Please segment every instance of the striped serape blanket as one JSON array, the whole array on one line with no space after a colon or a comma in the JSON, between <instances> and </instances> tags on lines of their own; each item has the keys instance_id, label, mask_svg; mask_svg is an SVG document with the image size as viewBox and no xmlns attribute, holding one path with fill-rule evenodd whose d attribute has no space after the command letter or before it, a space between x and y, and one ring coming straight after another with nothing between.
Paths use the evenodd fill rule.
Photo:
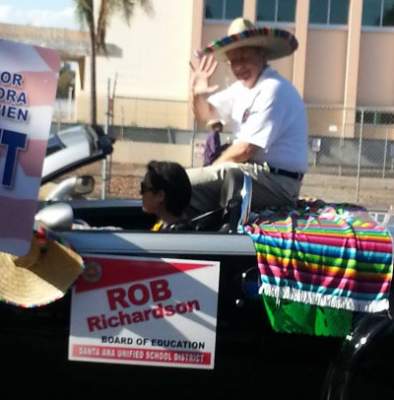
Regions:
<instances>
[{"instance_id":1,"label":"striped serape blanket","mask_svg":"<svg viewBox=\"0 0 394 400\"><path fill-rule=\"evenodd\" d=\"M250 235L255 243L261 279L260 294L274 298L278 304L283 300L290 300L294 302L342 310L369 312L376 312L387 310L389 306L388 300L392 275L392 240L388 231L376 223L364 208L347 204L329 204L322 201L300 201L295 209L287 210L268 210L260 214L253 222L242 227L243 233Z\"/></svg>"}]
</instances>

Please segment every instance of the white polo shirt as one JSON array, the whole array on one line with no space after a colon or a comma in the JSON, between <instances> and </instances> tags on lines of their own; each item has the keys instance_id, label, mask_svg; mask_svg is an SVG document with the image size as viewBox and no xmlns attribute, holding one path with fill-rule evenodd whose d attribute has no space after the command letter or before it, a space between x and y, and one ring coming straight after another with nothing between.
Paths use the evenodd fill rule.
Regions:
<instances>
[{"instance_id":1,"label":"white polo shirt","mask_svg":"<svg viewBox=\"0 0 394 400\"><path fill-rule=\"evenodd\" d=\"M217 110L221 118L232 127L235 137L235 141L241 141L253 144L261 148L256 153L252 161L259 163L267 162L271 167L279 168L294 172L306 173L308 165L308 139L306 114L304 103L294 86L270 67L267 67L256 83L254 87L250 89L244 86L241 82L237 81L224 90L210 96L208 100Z\"/></svg>"}]
</instances>

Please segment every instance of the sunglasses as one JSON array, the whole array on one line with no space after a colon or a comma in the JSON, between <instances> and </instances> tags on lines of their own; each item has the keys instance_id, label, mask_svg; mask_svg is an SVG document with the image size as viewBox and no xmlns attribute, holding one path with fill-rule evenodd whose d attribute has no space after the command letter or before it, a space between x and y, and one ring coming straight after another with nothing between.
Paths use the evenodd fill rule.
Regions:
<instances>
[{"instance_id":1,"label":"sunglasses","mask_svg":"<svg viewBox=\"0 0 394 400\"><path fill-rule=\"evenodd\" d=\"M140 185L140 195L142 195L147 192L155 192L155 189L152 187L148 185L144 182L141 182Z\"/></svg>"}]
</instances>

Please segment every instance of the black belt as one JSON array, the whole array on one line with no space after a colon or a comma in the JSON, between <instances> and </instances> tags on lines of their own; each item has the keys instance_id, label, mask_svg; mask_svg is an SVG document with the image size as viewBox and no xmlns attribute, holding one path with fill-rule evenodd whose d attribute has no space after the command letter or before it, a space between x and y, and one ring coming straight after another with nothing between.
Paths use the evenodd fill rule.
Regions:
<instances>
[{"instance_id":1,"label":"black belt","mask_svg":"<svg viewBox=\"0 0 394 400\"><path fill-rule=\"evenodd\" d=\"M302 173L293 172L278 168L274 168L270 166L269 169L270 169L270 173L286 176L300 181L303 179L304 174Z\"/></svg>"}]
</instances>

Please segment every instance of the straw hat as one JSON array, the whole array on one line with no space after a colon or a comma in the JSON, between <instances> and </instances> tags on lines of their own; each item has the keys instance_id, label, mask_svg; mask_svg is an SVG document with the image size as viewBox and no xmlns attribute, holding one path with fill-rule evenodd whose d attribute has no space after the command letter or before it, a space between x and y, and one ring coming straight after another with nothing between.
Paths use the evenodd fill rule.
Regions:
<instances>
[{"instance_id":1,"label":"straw hat","mask_svg":"<svg viewBox=\"0 0 394 400\"><path fill-rule=\"evenodd\" d=\"M31 248L29 253L25 256L19 257L6 253L0 253L0 300L20 306L25 307L30 307L44 305L61 298L83 270L83 263L81 257L72 250L53 240L46 240L44 246L38 237L33 237Z\"/></svg>"},{"instance_id":2,"label":"straw hat","mask_svg":"<svg viewBox=\"0 0 394 400\"><path fill-rule=\"evenodd\" d=\"M242 18L236 18L230 25L228 31L227 36L212 42L198 52L200 56L213 53L219 61L227 61L225 52L238 48L247 46L252 47L260 47L264 48L267 60L272 60L287 56L293 53L298 48L298 42L294 35L287 31L283 30L264 27L258 28L249 20Z\"/></svg>"}]
</instances>

